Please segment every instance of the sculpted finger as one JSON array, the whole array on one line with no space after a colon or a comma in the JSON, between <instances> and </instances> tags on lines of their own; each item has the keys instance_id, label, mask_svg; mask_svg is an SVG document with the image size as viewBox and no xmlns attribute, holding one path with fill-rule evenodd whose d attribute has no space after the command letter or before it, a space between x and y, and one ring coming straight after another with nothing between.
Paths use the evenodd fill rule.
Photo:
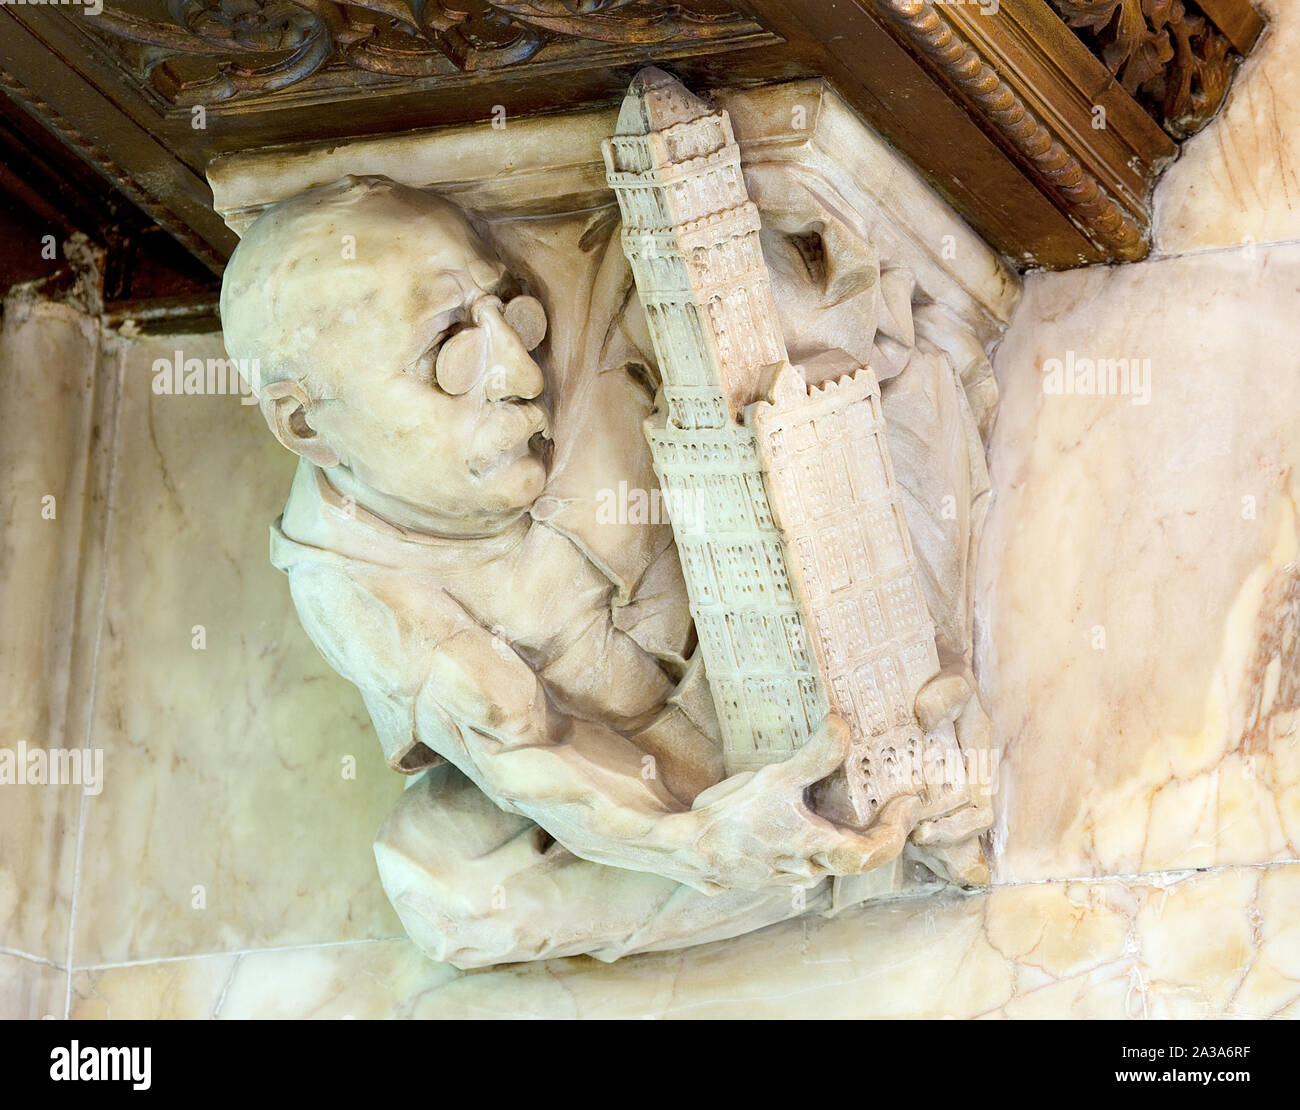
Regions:
<instances>
[{"instance_id":1,"label":"sculpted finger","mask_svg":"<svg viewBox=\"0 0 1300 1110\"><path fill-rule=\"evenodd\" d=\"M806 878L812 877L816 873L815 862L800 856L785 856L777 858L774 864L775 871L783 877Z\"/></svg>"},{"instance_id":2,"label":"sculpted finger","mask_svg":"<svg viewBox=\"0 0 1300 1110\"><path fill-rule=\"evenodd\" d=\"M930 845L939 846L956 844L986 830L992 824L992 811L987 807L970 805L946 816L921 823L912 834L912 841L919 845Z\"/></svg>"},{"instance_id":3,"label":"sculpted finger","mask_svg":"<svg viewBox=\"0 0 1300 1110\"><path fill-rule=\"evenodd\" d=\"M957 737L962 748L966 751L990 750L992 742L992 723L977 697L970 697L955 723Z\"/></svg>"},{"instance_id":4,"label":"sculpted finger","mask_svg":"<svg viewBox=\"0 0 1300 1110\"><path fill-rule=\"evenodd\" d=\"M860 874L887 863L900 855L920 811L921 803L918 798L907 796L894 800L886 806L877 822L864 832L860 833L835 826L834 840L826 848L812 856L812 862L827 873L842 875Z\"/></svg>"},{"instance_id":5,"label":"sculpted finger","mask_svg":"<svg viewBox=\"0 0 1300 1110\"><path fill-rule=\"evenodd\" d=\"M886 804L877 820L863 835L869 838L875 832L883 833L887 830L905 829L908 834L914 828L922 807L922 800L914 795L903 795L893 799Z\"/></svg>"},{"instance_id":6,"label":"sculpted finger","mask_svg":"<svg viewBox=\"0 0 1300 1110\"><path fill-rule=\"evenodd\" d=\"M772 766L780 768L780 775L783 780L805 784L816 782L830 774L843 764L849 750L850 736L847 724L838 715L830 714L820 728L788 761Z\"/></svg>"},{"instance_id":7,"label":"sculpted finger","mask_svg":"<svg viewBox=\"0 0 1300 1110\"><path fill-rule=\"evenodd\" d=\"M917 694L914 706L917 719L925 731L931 731L941 724L955 719L970 700L973 690L964 673L956 669L944 669L927 682Z\"/></svg>"},{"instance_id":8,"label":"sculpted finger","mask_svg":"<svg viewBox=\"0 0 1300 1110\"><path fill-rule=\"evenodd\" d=\"M877 821L864 833L858 834L853 849L857 854L856 873L867 871L890 861L900 855L907 839L914 827L922 805L921 800L914 796L904 796L893 800L885 807Z\"/></svg>"},{"instance_id":9,"label":"sculpted finger","mask_svg":"<svg viewBox=\"0 0 1300 1110\"><path fill-rule=\"evenodd\" d=\"M755 772L749 771L744 771L731 776L701 792L694 800L692 804L692 810L701 810L722 801L728 797L737 794L755 778Z\"/></svg>"}]
</instances>

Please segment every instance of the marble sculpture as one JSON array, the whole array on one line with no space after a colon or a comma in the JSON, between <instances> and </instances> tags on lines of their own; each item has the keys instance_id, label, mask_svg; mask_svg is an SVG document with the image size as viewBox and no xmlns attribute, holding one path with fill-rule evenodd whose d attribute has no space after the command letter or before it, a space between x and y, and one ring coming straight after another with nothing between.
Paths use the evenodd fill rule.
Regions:
<instances>
[{"instance_id":1,"label":"marble sculpture","mask_svg":"<svg viewBox=\"0 0 1300 1110\"><path fill-rule=\"evenodd\" d=\"M272 528L272 560L286 575L303 627L333 667L361 690L389 765L411 778L374 844L381 879L410 936L432 957L462 967L584 953L604 959L722 939L803 913L826 913L930 883L976 884L987 878L979 838L989 825L989 794L965 769L989 731L970 670L969 572L987 488L979 429L989 424L991 380L978 343L933 304L912 313L910 276L883 269L828 202L791 171L745 166L728 118L657 69L637 76L604 157L623 221L595 220L581 238L594 290L581 302L572 275L548 273L541 250L430 192L377 176L345 176L270 205L247 230L225 274L221 306L228 353L256 368L252 385L271 432L301 460L283 515ZM656 481L673 519L603 528L587 510L605 490ZM933 514L948 490L961 493L960 512Z\"/></svg>"}]
</instances>

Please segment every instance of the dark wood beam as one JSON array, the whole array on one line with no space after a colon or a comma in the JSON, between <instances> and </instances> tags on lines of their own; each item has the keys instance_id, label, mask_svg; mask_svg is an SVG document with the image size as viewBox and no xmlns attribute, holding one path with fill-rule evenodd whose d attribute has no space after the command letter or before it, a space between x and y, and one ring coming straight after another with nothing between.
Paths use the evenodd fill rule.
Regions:
<instances>
[{"instance_id":1,"label":"dark wood beam","mask_svg":"<svg viewBox=\"0 0 1300 1110\"><path fill-rule=\"evenodd\" d=\"M112 186L218 274L236 239L214 213L204 174L214 157L235 151L485 121L504 110L508 119L618 102L633 72L650 61L665 65L696 89L823 77L930 182L985 239L1019 266L1061 267L1142 257L1148 248L1151 186L1178 148L1152 116L1152 94L1132 95L1079 28L1071 30L1047 0L985 0L962 4L909 0L683 0L666 22L641 21L636 9L611 9L597 26L580 13L536 20L477 1L463 5L474 34L421 22L415 6L408 21L322 0L278 10L292 47L277 50L209 23L194 31L172 21L162 0L109 0L98 20L66 6L0 6L0 86ZM1238 52L1250 49L1264 24L1248 0L1200 0L1201 8Z\"/></svg>"}]
</instances>

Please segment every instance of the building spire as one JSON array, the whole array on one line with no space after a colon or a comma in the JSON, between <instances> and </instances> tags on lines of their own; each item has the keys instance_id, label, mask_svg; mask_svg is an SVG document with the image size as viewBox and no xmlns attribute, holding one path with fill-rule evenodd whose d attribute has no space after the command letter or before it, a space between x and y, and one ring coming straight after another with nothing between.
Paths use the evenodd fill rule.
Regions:
<instances>
[{"instance_id":1,"label":"building spire","mask_svg":"<svg viewBox=\"0 0 1300 1110\"><path fill-rule=\"evenodd\" d=\"M663 70L648 68L637 75L624 102L616 134L604 144L608 180L620 203L624 243L646 311L673 419L681 427L717 426L713 411L719 392L727 420L740 421L745 406L761 398L774 366L786 362L786 350L759 241L760 217L746 190L737 145L727 112L713 109Z\"/></svg>"},{"instance_id":2,"label":"building spire","mask_svg":"<svg viewBox=\"0 0 1300 1110\"><path fill-rule=\"evenodd\" d=\"M712 112L706 102L686 89L679 80L658 67L648 67L639 71L631 82L620 112L616 135L644 135L697 119Z\"/></svg>"}]
</instances>

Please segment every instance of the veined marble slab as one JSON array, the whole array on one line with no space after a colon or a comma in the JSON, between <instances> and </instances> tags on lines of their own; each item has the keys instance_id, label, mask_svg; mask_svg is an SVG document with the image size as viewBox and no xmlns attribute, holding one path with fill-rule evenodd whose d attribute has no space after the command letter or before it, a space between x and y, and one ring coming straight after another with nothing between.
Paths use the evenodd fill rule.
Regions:
<instances>
[{"instance_id":1,"label":"veined marble slab","mask_svg":"<svg viewBox=\"0 0 1300 1110\"><path fill-rule=\"evenodd\" d=\"M73 977L74 1017L267 1017L360 1018L451 1017L639 1018L1230 1017L1300 1016L1300 866L1234 869L1149 882L1052 883L1002 888L973 896L905 900L860 908L837 918L791 921L734 940L671 953L631 956L611 966L581 957L464 973L426 960L405 940L258 953L80 972Z\"/></svg>"},{"instance_id":2,"label":"veined marble slab","mask_svg":"<svg viewBox=\"0 0 1300 1110\"><path fill-rule=\"evenodd\" d=\"M394 935L401 931L376 879L370 841L403 784L384 764L357 690L331 673L298 626L282 577L267 561L268 525L280 511L294 465L267 434L260 413L237 396L154 393L154 360L225 358L219 334L123 341L115 474L103 574L103 625L83 624L78 635L99 639L96 674L77 679L81 694L94 693L90 736L106 755L103 793L86 799L73 959L75 965L170 957L258 946Z\"/></svg>"},{"instance_id":3,"label":"veined marble slab","mask_svg":"<svg viewBox=\"0 0 1300 1110\"><path fill-rule=\"evenodd\" d=\"M0 334L0 386L6 401L0 413L0 474L4 474L5 494L0 514L0 754L9 769L0 780L0 948L58 962L66 962L81 792L77 786L34 782L26 773L27 751L78 753L87 741L76 682L78 605L90 610L88 621L93 624L94 591L79 589L81 558L98 529L89 506L95 501L90 461L99 449L90 431L96 422L94 381L99 360L99 325L73 308L15 295L6 300Z\"/></svg>"},{"instance_id":4,"label":"veined marble slab","mask_svg":"<svg viewBox=\"0 0 1300 1110\"><path fill-rule=\"evenodd\" d=\"M1300 858L1300 379L1295 362L1300 246L1276 247L1030 277L1022 306L994 360L1004 399L990 449L994 499L984 538L978 595L980 671L1004 754L999 782L994 877L1000 881L1136 873ZM1048 373L1086 359L1126 359L1150 372L1146 387L1118 396L1048 393Z\"/></svg>"},{"instance_id":5,"label":"veined marble slab","mask_svg":"<svg viewBox=\"0 0 1300 1110\"><path fill-rule=\"evenodd\" d=\"M61 1019L65 1016L67 1005L68 974L65 969L46 962L0 952L0 1020Z\"/></svg>"}]
</instances>

